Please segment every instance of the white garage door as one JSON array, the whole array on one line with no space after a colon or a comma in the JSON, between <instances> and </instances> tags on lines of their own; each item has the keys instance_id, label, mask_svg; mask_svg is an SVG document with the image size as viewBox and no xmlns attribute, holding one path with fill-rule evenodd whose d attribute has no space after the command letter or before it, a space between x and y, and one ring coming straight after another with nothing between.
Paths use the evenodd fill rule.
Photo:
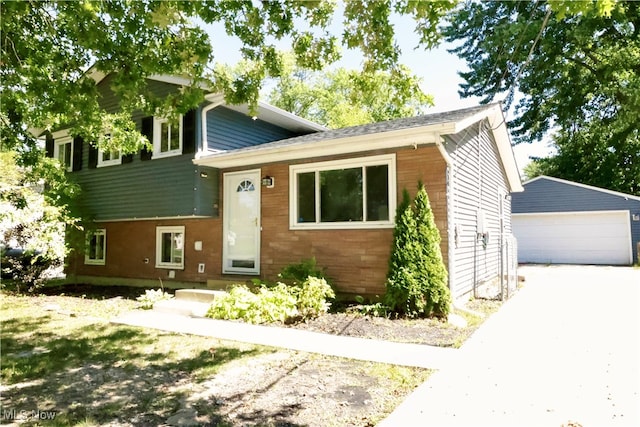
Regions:
<instances>
[{"instance_id":1,"label":"white garage door","mask_svg":"<svg viewBox=\"0 0 640 427\"><path fill-rule=\"evenodd\" d=\"M518 242L518 261L532 263L600 264L614 265L619 264L631 264L631 237L628 211L602 211L594 212L544 213L540 214L513 214L512 219L513 232Z\"/></svg>"}]
</instances>

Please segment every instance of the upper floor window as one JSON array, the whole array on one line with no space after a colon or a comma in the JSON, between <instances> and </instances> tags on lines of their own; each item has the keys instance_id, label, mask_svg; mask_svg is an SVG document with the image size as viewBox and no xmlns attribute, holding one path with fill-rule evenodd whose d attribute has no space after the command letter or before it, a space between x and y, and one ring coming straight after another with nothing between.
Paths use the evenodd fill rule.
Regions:
<instances>
[{"instance_id":1,"label":"upper floor window","mask_svg":"<svg viewBox=\"0 0 640 427\"><path fill-rule=\"evenodd\" d=\"M182 114L177 120L173 121L164 118L154 117L153 142L153 157L158 158L182 154L182 147L183 143L182 138L182 125L183 119Z\"/></svg>"},{"instance_id":2,"label":"upper floor window","mask_svg":"<svg viewBox=\"0 0 640 427\"><path fill-rule=\"evenodd\" d=\"M54 158L58 159L60 163L64 165L66 170L70 172L73 170L73 139L70 137L64 137L55 140L54 151Z\"/></svg>"},{"instance_id":3,"label":"upper floor window","mask_svg":"<svg viewBox=\"0 0 640 427\"><path fill-rule=\"evenodd\" d=\"M104 150L100 149L98 152L98 161L97 166L101 167L121 164L121 154L119 150ZM104 138L108 139L110 138L110 134L106 134Z\"/></svg>"},{"instance_id":4,"label":"upper floor window","mask_svg":"<svg viewBox=\"0 0 640 427\"><path fill-rule=\"evenodd\" d=\"M383 155L370 157L308 164L294 165L290 167L290 228L357 228L392 227L396 201L395 155Z\"/></svg>"}]
</instances>

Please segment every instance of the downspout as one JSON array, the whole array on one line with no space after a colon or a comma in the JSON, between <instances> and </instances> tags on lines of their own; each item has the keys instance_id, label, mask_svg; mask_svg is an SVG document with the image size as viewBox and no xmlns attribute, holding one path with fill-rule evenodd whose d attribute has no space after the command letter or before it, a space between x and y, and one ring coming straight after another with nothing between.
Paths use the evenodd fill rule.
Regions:
<instances>
[{"instance_id":1,"label":"downspout","mask_svg":"<svg viewBox=\"0 0 640 427\"><path fill-rule=\"evenodd\" d=\"M449 276L449 289L453 295L453 285L455 282L455 243L452 245L452 238L455 234L455 189L453 175L454 167L454 163L452 159L444 146L443 140L437 132L435 136L436 141L436 145L447 165L446 175L447 219L447 232L448 236L447 243L448 264Z\"/></svg>"},{"instance_id":2,"label":"downspout","mask_svg":"<svg viewBox=\"0 0 640 427\"><path fill-rule=\"evenodd\" d=\"M483 122L481 120L478 127L477 159L478 169L477 181L478 187L478 214L480 217L482 210L482 171L481 146L482 126ZM477 291L478 274L477 271L478 267L477 250L478 244L480 237L480 230L476 229L476 237L474 245L473 282L473 292L474 298L478 298ZM478 218L476 218L476 227L478 227Z\"/></svg>"},{"instance_id":3,"label":"downspout","mask_svg":"<svg viewBox=\"0 0 640 427\"><path fill-rule=\"evenodd\" d=\"M223 104L224 102L224 96L221 94L213 94L211 95L205 96L205 100L209 101L212 103L203 107L201 113L201 130L202 132L200 149L196 155L196 159L201 157L203 153L208 150L207 139L207 123L206 116L207 112Z\"/></svg>"}]
</instances>

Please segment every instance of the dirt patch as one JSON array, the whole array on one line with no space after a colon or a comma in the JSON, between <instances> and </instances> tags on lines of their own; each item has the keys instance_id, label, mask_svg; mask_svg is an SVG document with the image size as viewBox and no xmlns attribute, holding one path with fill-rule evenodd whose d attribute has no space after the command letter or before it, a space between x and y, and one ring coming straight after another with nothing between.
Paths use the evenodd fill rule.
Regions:
<instances>
[{"instance_id":1,"label":"dirt patch","mask_svg":"<svg viewBox=\"0 0 640 427\"><path fill-rule=\"evenodd\" d=\"M415 343L447 347L456 347L471 334L475 328L459 328L435 319L422 319L418 320L400 319L391 320L386 318L376 317L354 313L328 313L323 316L293 325L287 325L291 327L324 333L347 336L382 340L398 342Z\"/></svg>"},{"instance_id":2,"label":"dirt patch","mask_svg":"<svg viewBox=\"0 0 640 427\"><path fill-rule=\"evenodd\" d=\"M202 384L197 397L218 407L218 421L225 419L233 425L320 426L332 425L341 426L373 425L393 408L409 390L405 387L398 388L397 378L380 374L388 369L425 379L429 372L417 369L382 367L377 364L284 351L279 351L268 356L257 358L249 363L230 368ZM199 413L206 408L194 403L193 408Z\"/></svg>"},{"instance_id":3,"label":"dirt patch","mask_svg":"<svg viewBox=\"0 0 640 427\"><path fill-rule=\"evenodd\" d=\"M414 343L446 347L458 347L482 324L483 318L471 316L466 316L469 324L466 328L459 328L439 319L391 319L361 314L356 306L342 306L317 318L294 324L274 324L274 326L295 328L330 334L409 343ZM136 297L144 293L144 289L138 287L118 286L95 286L78 284L61 286L43 289L40 293L47 295L60 295L75 296L84 299L103 299L122 298L134 301ZM476 299L469 301L466 305L469 310L487 316L498 310L502 302L494 299Z\"/></svg>"},{"instance_id":4,"label":"dirt patch","mask_svg":"<svg viewBox=\"0 0 640 427\"><path fill-rule=\"evenodd\" d=\"M64 296L47 295L35 296L3 294L0 315L2 322L2 385L0 389L4 425L48 425L34 414L56 414L55 425L114 426L187 425L222 426L359 426L374 425L386 416L417 386L430 375L428 370L337 358L198 337L109 324L108 319L137 306L134 300L102 291L101 295L92 294L88 288L76 289L78 296L68 296L73 292L67 287ZM328 318L341 319L341 315L331 314ZM138 288L132 296L142 293Z\"/></svg>"}]
</instances>

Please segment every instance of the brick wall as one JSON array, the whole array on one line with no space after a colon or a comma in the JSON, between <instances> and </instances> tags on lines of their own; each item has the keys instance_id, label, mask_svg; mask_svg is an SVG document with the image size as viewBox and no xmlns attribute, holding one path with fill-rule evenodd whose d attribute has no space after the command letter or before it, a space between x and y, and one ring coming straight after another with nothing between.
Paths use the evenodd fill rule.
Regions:
<instances>
[{"instance_id":1,"label":"brick wall","mask_svg":"<svg viewBox=\"0 0 640 427\"><path fill-rule=\"evenodd\" d=\"M262 208L261 213L261 277L273 281L284 266L314 256L319 266L324 267L329 277L333 278L338 290L345 293L375 296L383 294L393 233L393 229L317 230L289 230L289 164L270 164L243 168L249 170L260 166L262 176L269 175L275 178L275 188L261 187ZM105 266L84 265L84 254L71 257L68 274L157 280L159 276L167 282L168 270L155 268L156 226L185 225L185 270L175 270L175 281L204 282L208 279L236 278L240 276L222 275L222 218L210 219L193 219L126 221L98 224L98 228L105 228L107 235L107 262ZM401 199L403 187L414 197L419 179L425 184L442 238L441 249L446 262L447 252L446 164L435 145L415 149L411 148L396 151L397 194ZM206 263L204 275L197 272L198 263ZM195 241L202 241L203 250L197 252L194 248ZM346 156L306 160L305 162L332 160ZM378 151L351 157L360 157L385 153ZM221 179L220 194L224 190Z\"/></svg>"},{"instance_id":2,"label":"brick wall","mask_svg":"<svg viewBox=\"0 0 640 427\"><path fill-rule=\"evenodd\" d=\"M84 264L84 254L76 254L70 258L67 273L70 274L156 280L161 277L163 281L171 280L168 276L169 269L155 268L156 250L156 226L185 226L185 258L184 270L175 269L175 281L204 282L213 275L221 272L221 236L222 224L221 219L177 219L174 220L124 221L96 224L96 228L104 228L106 232L106 262L104 266ZM195 241L202 241L202 251L195 251ZM205 273L198 273L198 263L205 263Z\"/></svg>"},{"instance_id":3,"label":"brick wall","mask_svg":"<svg viewBox=\"0 0 640 427\"><path fill-rule=\"evenodd\" d=\"M287 264L314 256L319 266L326 268L327 275L332 278L341 292L357 294L383 295L393 233L393 229L317 230L289 230L289 164L274 164L261 166L262 176L269 175L275 178L275 188L262 188L262 217L261 258L262 276L272 278ZM446 237L447 224L446 215L446 164L435 146L397 151L396 165L398 198L401 198L403 188L407 188L413 198L419 180L423 181L429 194L437 225L443 238L441 248L446 261L447 250ZM323 161L338 158L322 158Z\"/></svg>"}]
</instances>

